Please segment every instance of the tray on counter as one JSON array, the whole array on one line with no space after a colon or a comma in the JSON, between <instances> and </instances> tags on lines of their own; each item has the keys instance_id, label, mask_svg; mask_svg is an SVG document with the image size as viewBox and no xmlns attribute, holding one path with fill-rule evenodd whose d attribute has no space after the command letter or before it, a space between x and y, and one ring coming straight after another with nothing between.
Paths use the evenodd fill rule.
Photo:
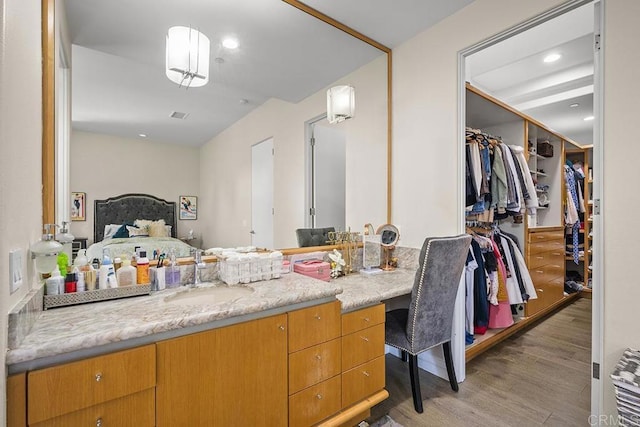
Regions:
<instances>
[{"instance_id":1,"label":"tray on counter","mask_svg":"<svg viewBox=\"0 0 640 427\"><path fill-rule=\"evenodd\" d=\"M57 295L44 295L44 309L75 305L80 304L103 301L130 297L144 295L149 295L151 291L151 285L134 285L114 288L93 290L82 292L68 293Z\"/></svg>"}]
</instances>

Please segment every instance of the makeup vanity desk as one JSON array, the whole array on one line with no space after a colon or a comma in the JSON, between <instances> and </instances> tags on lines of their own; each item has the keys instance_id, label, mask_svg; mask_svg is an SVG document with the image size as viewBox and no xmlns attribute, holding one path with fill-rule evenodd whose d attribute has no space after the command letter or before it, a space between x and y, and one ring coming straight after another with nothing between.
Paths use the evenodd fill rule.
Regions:
<instances>
[{"instance_id":1,"label":"makeup vanity desk","mask_svg":"<svg viewBox=\"0 0 640 427\"><path fill-rule=\"evenodd\" d=\"M334 282L342 288L343 292L337 295L338 300L340 300L342 307L342 312L345 313L370 305L388 301L391 302L398 297L409 297L414 283L416 270L410 269L397 268L397 269L374 274L355 273L335 279Z\"/></svg>"}]
</instances>

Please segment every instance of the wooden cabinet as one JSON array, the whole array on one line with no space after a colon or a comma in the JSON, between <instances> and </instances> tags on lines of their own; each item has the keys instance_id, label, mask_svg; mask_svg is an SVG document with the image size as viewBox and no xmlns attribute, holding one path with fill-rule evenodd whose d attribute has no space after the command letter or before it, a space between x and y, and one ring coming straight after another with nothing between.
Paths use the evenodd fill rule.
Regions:
<instances>
[{"instance_id":1,"label":"wooden cabinet","mask_svg":"<svg viewBox=\"0 0 640 427\"><path fill-rule=\"evenodd\" d=\"M19 373L21 374L12 375L7 378L7 399L6 403L7 413L7 427L23 427L27 425L26 417L27 413L26 398L26 373Z\"/></svg>"},{"instance_id":2,"label":"wooden cabinet","mask_svg":"<svg viewBox=\"0 0 640 427\"><path fill-rule=\"evenodd\" d=\"M157 343L158 359L157 412L157 423L158 427L179 425L200 426L226 426L235 425L266 426L287 425L287 314L270 317L173 339Z\"/></svg>"},{"instance_id":3,"label":"wooden cabinet","mask_svg":"<svg viewBox=\"0 0 640 427\"><path fill-rule=\"evenodd\" d=\"M95 416L95 420L116 417L120 407L134 408L132 404L138 402L137 398L122 405L111 406L102 404L147 390L145 403L135 410L147 414L150 401L153 405L153 394L156 379L155 358L155 345L141 347L53 367L29 372L27 376L27 411L29 425L75 425L55 419L65 414L73 419L88 419L83 415L76 414L80 410L91 408L91 417ZM146 425L143 421L140 425Z\"/></svg>"},{"instance_id":4,"label":"wooden cabinet","mask_svg":"<svg viewBox=\"0 0 640 427\"><path fill-rule=\"evenodd\" d=\"M527 241L528 253L527 264L538 298L529 300L526 306L526 315L530 316L552 305L563 298L565 268L564 263L564 229L560 227L547 227L541 228L529 229Z\"/></svg>"}]
</instances>

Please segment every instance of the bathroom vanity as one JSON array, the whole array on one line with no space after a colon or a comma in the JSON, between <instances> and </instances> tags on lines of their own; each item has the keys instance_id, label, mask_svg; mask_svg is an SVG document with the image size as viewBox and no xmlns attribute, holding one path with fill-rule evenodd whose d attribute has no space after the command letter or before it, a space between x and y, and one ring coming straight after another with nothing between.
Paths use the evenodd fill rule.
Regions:
<instances>
[{"instance_id":1,"label":"bathroom vanity","mask_svg":"<svg viewBox=\"0 0 640 427\"><path fill-rule=\"evenodd\" d=\"M8 352L10 426L129 425L135 426L214 425L296 426L337 425L368 417L370 407L386 398L384 365L384 300L411 292L414 272L398 270L381 276L354 275L328 283L292 273L275 280L251 283L252 292L222 302L195 306L180 304L175 291L158 293L151 296L52 310L43 313L21 346ZM177 293L190 293L198 290L179 289Z\"/></svg>"}]
</instances>

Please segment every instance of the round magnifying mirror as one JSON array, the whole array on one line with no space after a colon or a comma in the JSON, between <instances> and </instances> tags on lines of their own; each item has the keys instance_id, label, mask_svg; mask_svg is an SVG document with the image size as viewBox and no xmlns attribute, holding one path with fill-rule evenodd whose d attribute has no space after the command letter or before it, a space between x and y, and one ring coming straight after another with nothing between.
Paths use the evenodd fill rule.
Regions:
<instances>
[{"instance_id":1,"label":"round magnifying mirror","mask_svg":"<svg viewBox=\"0 0 640 427\"><path fill-rule=\"evenodd\" d=\"M377 228L376 234L381 235L381 245L386 247L395 246L397 243L400 237L398 228L392 224L384 224Z\"/></svg>"}]
</instances>

